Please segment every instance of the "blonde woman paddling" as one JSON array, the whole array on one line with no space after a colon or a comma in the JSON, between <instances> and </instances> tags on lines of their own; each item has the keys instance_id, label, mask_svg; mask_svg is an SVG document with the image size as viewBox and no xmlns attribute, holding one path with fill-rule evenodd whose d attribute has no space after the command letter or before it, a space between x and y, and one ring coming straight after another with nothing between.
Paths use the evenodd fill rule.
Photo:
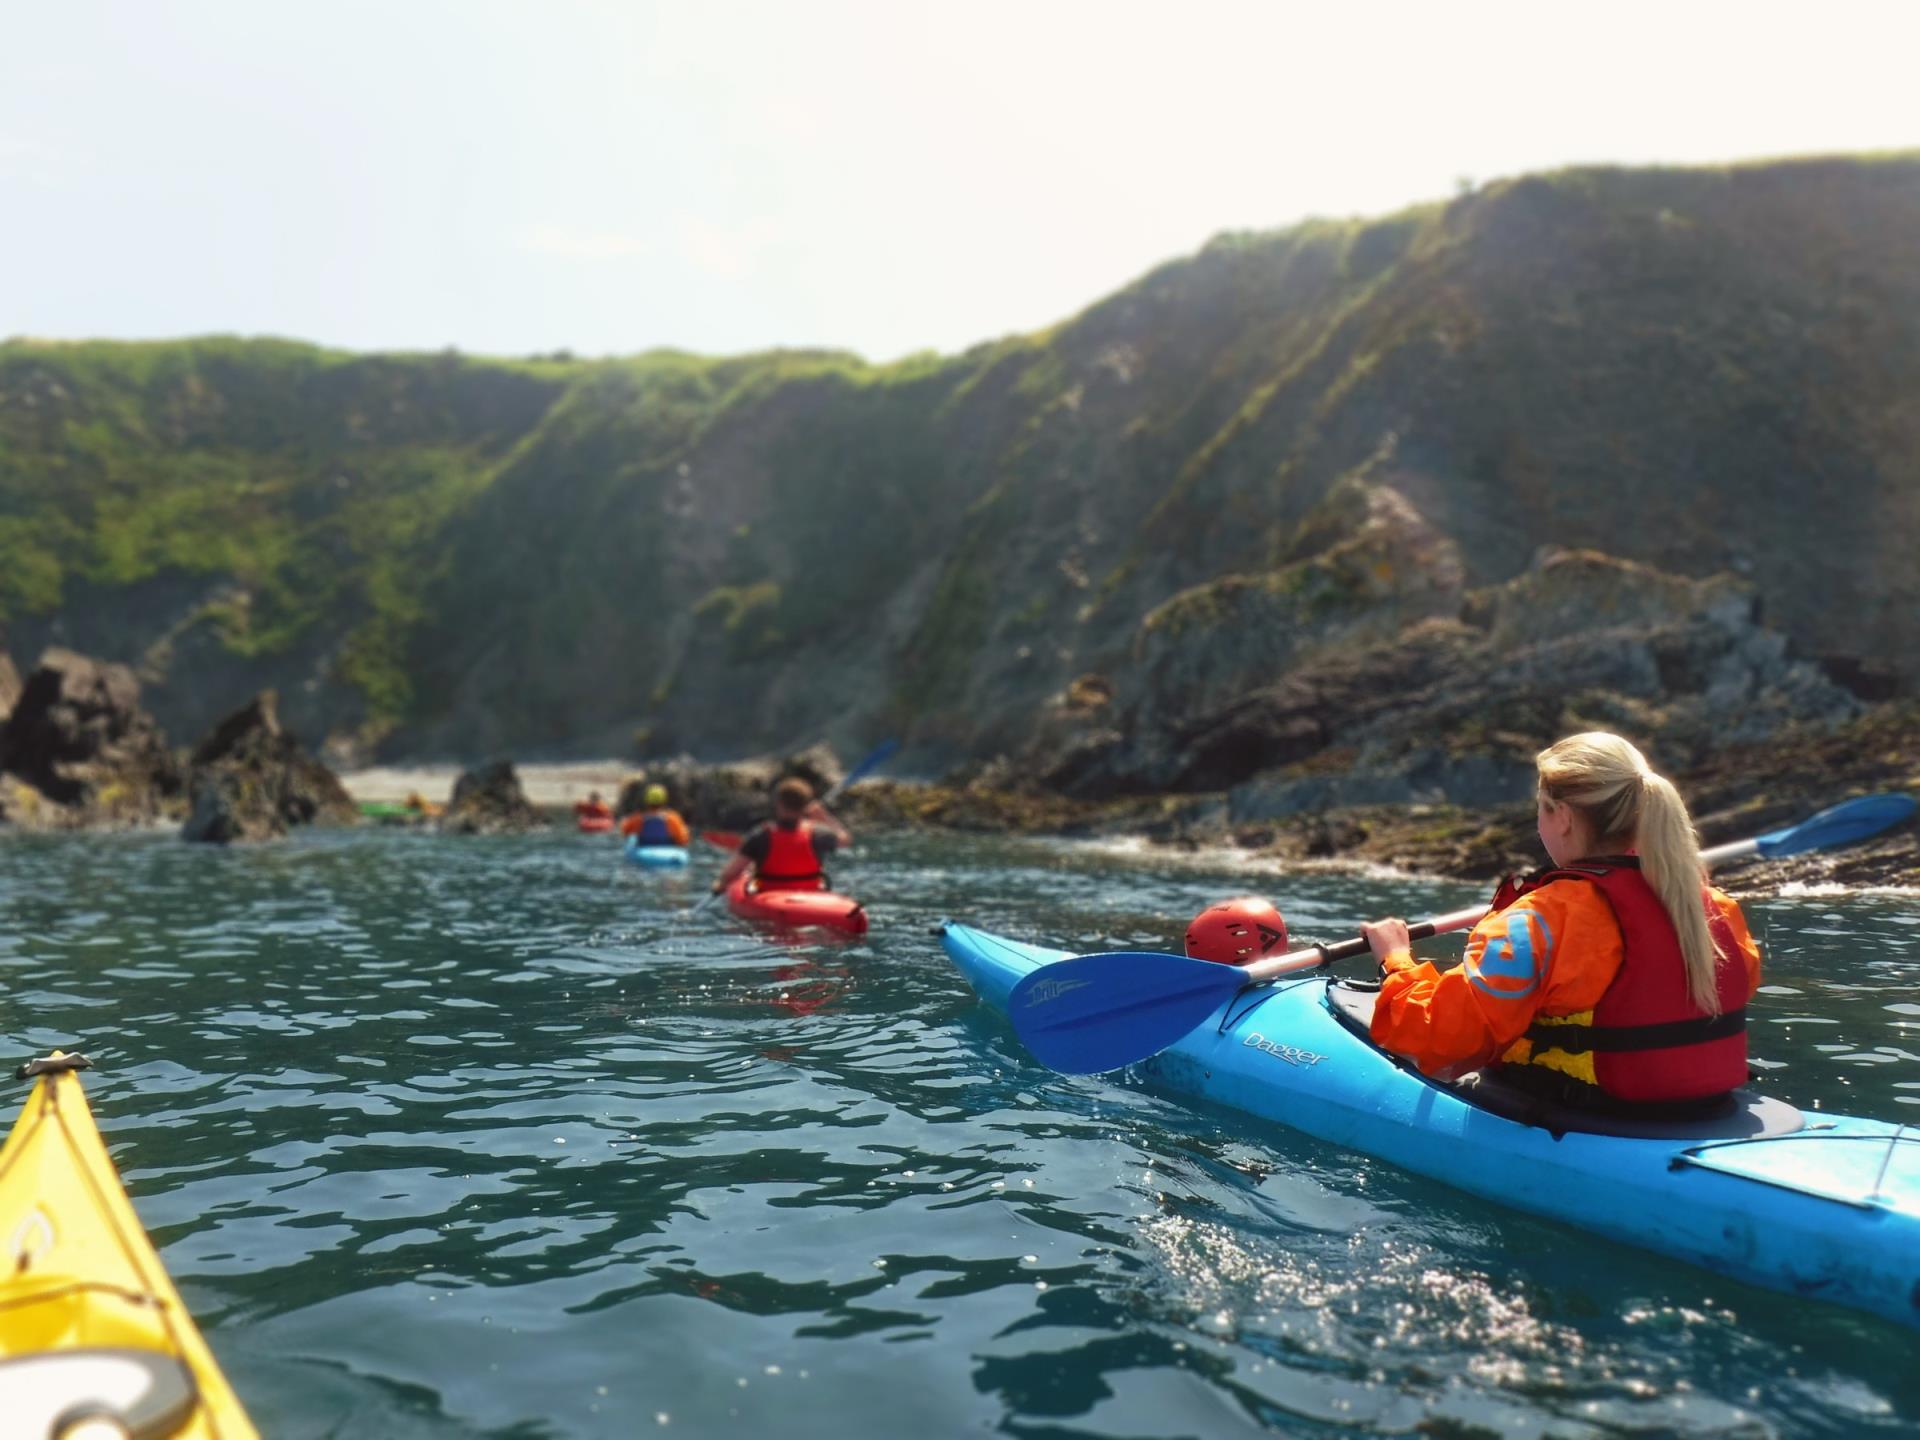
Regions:
<instances>
[{"instance_id":1,"label":"blonde woman paddling","mask_svg":"<svg viewBox=\"0 0 1920 1440\"><path fill-rule=\"evenodd\" d=\"M1442 972L1412 957L1404 921L1384 919L1362 928L1385 973L1370 1031L1375 1042L1438 1078L1452 1078L1499 1062L1502 1076L1555 1099L1610 1109L1707 1102L1744 1083L1747 1075L1745 1007L1760 982L1761 959L1737 902L1707 884L1691 819L1677 791L1624 738L1591 731L1561 740L1536 756L1538 831L1552 865L1522 880L1504 880L1486 917L1471 931L1462 964Z\"/></svg>"}]
</instances>

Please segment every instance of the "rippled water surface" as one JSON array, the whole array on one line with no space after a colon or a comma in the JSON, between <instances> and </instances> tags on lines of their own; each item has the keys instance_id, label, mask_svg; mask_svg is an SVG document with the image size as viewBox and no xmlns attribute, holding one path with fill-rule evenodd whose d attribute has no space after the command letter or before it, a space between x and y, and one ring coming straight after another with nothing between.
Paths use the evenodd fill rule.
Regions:
<instances>
[{"instance_id":1,"label":"rippled water surface","mask_svg":"<svg viewBox=\"0 0 1920 1440\"><path fill-rule=\"evenodd\" d=\"M0 1035L14 1056L77 1045L97 1059L87 1087L143 1219L261 1429L274 1437L739 1435L810 1436L1546 1435L1920 1435L1915 1332L1766 1292L1481 1203L1310 1139L1109 1078L1057 1077L1028 1060L1003 1022L976 1004L931 932L948 915L1058 946L1167 945L1208 900L1251 891L1274 897L1301 938L1347 933L1366 915L1450 909L1479 897L1458 887L959 837L869 836L838 878L870 904L875 929L860 942L775 943L712 909L686 919L714 861L683 877L632 870L604 838L449 839L371 830L222 853L155 836L0 841ZM1920 897L1795 897L1749 908L1771 958L1753 1046L1767 1087L1798 1104L1920 1122Z\"/></svg>"}]
</instances>

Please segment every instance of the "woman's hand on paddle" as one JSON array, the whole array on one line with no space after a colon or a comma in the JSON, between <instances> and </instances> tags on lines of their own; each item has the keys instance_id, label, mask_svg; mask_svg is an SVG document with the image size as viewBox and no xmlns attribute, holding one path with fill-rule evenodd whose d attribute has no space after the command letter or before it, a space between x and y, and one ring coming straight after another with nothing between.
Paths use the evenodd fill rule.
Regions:
<instances>
[{"instance_id":1,"label":"woman's hand on paddle","mask_svg":"<svg viewBox=\"0 0 1920 1440\"><path fill-rule=\"evenodd\" d=\"M1409 953L1412 946L1407 923L1402 919L1395 917L1365 922L1360 927L1361 934L1366 940L1371 951L1383 965L1388 956L1394 953Z\"/></svg>"}]
</instances>

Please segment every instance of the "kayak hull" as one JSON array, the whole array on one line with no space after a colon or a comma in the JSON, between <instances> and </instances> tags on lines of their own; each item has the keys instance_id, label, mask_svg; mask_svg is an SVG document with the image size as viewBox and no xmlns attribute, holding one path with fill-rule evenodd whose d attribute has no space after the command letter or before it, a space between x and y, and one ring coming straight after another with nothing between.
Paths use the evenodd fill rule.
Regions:
<instances>
[{"instance_id":1,"label":"kayak hull","mask_svg":"<svg viewBox=\"0 0 1920 1440\"><path fill-rule=\"evenodd\" d=\"M1826 1300L1920 1327L1920 1129L1822 1112L1789 1133L1649 1138L1553 1131L1490 1112L1399 1064L1356 1034L1336 1013L1327 979L1316 975L1235 997L1178 1042L1134 1069L1156 1086L1249 1112L1515 1209L1550 1218L1768 1288ZM1032 969L1068 955L955 924L944 927L943 946L984 1001L1005 1014L1012 987Z\"/></svg>"},{"instance_id":2,"label":"kayak hull","mask_svg":"<svg viewBox=\"0 0 1920 1440\"><path fill-rule=\"evenodd\" d=\"M27 1369L71 1359L82 1369L87 1357L138 1357L186 1389L184 1418L165 1434L199 1440L253 1440L257 1435L157 1256L118 1179L75 1073L58 1071L39 1077L0 1153L0 1236L10 1237L0 1287L0 1408L13 1434L29 1389L13 1390L14 1376L26 1381Z\"/></svg>"},{"instance_id":3,"label":"kayak hull","mask_svg":"<svg viewBox=\"0 0 1920 1440\"><path fill-rule=\"evenodd\" d=\"M683 868L689 863L689 852L687 847L674 845L647 845L638 843L637 839L629 838L624 847L625 856L631 862L644 868Z\"/></svg>"},{"instance_id":4,"label":"kayak hull","mask_svg":"<svg viewBox=\"0 0 1920 1440\"><path fill-rule=\"evenodd\" d=\"M613 816L588 816L576 817L577 828L580 832L597 834L610 832L614 827Z\"/></svg>"},{"instance_id":5,"label":"kayak hull","mask_svg":"<svg viewBox=\"0 0 1920 1440\"><path fill-rule=\"evenodd\" d=\"M856 936L868 930L868 918L860 902L832 891L808 887L765 886L741 876L729 885L726 894L729 908L737 917L787 928L825 928Z\"/></svg>"}]
</instances>

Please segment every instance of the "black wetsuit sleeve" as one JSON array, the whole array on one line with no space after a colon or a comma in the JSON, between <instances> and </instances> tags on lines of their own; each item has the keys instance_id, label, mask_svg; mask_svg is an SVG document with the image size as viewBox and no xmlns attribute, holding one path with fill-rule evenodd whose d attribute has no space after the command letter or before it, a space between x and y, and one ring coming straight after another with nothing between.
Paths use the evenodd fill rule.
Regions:
<instances>
[{"instance_id":1,"label":"black wetsuit sleeve","mask_svg":"<svg viewBox=\"0 0 1920 1440\"><path fill-rule=\"evenodd\" d=\"M817 858L824 861L839 849L839 839L835 834L816 828L811 835L812 847Z\"/></svg>"},{"instance_id":2,"label":"black wetsuit sleeve","mask_svg":"<svg viewBox=\"0 0 1920 1440\"><path fill-rule=\"evenodd\" d=\"M770 835L766 826L761 825L749 832L743 839L738 852L745 855L757 865L765 862L770 848Z\"/></svg>"}]
</instances>

